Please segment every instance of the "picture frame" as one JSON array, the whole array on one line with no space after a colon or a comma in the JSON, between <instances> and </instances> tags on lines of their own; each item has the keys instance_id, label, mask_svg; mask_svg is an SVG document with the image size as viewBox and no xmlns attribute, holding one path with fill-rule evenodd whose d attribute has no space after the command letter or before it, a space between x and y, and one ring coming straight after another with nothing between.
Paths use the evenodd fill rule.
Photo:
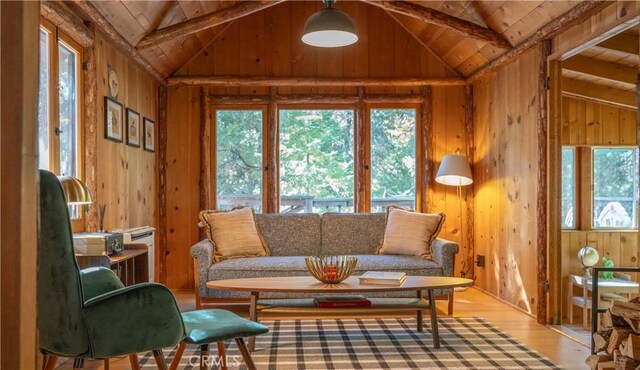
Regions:
<instances>
[{"instance_id":1,"label":"picture frame","mask_svg":"<svg viewBox=\"0 0 640 370\"><path fill-rule=\"evenodd\" d=\"M143 150L151 152L155 152L155 122L148 118L144 117L143 121L144 129L144 145Z\"/></svg>"},{"instance_id":2,"label":"picture frame","mask_svg":"<svg viewBox=\"0 0 640 370\"><path fill-rule=\"evenodd\" d=\"M105 124L105 138L117 142L123 142L123 131L124 109L122 104L107 96L105 96L104 118Z\"/></svg>"},{"instance_id":3,"label":"picture frame","mask_svg":"<svg viewBox=\"0 0 640 370\"><path fill-rule=\"evenodd\" d=\"M140 114L136 111L130 108L127 108L126 113L126 133L127 139L126 141L127 145L135 147L140 147L141 138L140 133L141 133L140 128Z\"/></svg>"}]
</instances>

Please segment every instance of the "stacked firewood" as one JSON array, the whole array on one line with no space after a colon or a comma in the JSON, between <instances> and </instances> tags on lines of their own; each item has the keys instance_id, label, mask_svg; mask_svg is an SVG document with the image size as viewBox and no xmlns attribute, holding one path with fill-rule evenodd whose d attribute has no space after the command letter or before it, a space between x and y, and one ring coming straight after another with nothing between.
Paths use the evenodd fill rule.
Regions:
<instances>
[{"instance_id":1,"label":"stacked firewood","mask_svg":"<svg viewBox=\"0 0 640 370\"><path fill-rule=\"evenodd\" d=\"M603 315L601 319L601 327L602 329L593 334L596 354L588 357L585 363L593 370L629 370L640 369L640 297L632 299L628 302L620 301L612 301L610 307Z\"/></svg>"}]
</instances>

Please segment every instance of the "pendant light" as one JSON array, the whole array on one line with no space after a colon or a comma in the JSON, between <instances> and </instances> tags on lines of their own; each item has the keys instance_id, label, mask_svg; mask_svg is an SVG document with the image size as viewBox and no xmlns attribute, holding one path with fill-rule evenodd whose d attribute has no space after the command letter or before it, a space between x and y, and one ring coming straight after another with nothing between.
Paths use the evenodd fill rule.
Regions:
<instances>
[{"instance_id":1,"label":"pendant light","mask_svg":"<svg viewBox=\"0 0 640 370\"><path fill-rule=\"evenodd\" d=\"M319 47L340 47L350 45L358 41L358 38L353 20L346 14L332 7L336 0L323 0L327 7L310 16L305 24L302 41L309 45Z\"/></svg>"}]
</instances>

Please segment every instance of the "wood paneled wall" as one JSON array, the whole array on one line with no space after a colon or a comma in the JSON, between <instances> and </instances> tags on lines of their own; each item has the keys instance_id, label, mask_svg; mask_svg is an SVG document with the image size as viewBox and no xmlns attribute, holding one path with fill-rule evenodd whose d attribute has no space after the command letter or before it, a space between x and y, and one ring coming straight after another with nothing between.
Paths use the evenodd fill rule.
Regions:
<instances>
[{"instance_id":1,"label":"wood paneled wall","mask_svg":"<svg viewBox=\"0 0 640 370\"><path fill-rule=\"evenodd\" d=\"M181 76L210 75L266 76L392 77L399 76L448 77L455 75L435 55L428 51L390 17L380 10L358 2L343 2L341 6L353 16L359 27L360 42L352 46L332 50L315 48L303 44L299 39L305 19L321 7L322 3L288 2L233 22L219 38L197 55L176 74ZM189 249L199 238L197 216L200 209L200 118L199 87L168 87L167 165L167 208L166 283L170 288L193 289L193 267ZM442 156L454 153L457 149L465 154L464 87L433 87L432 118L434 175ZM465 199L458 203L455 190L433 182L428 185L428 196L434 212L447 212L447 220L441 234L443 238L460 241L461 234L468 235ZM277 94L357 94L357 88L280 87ZM208 89L208 93L228 95L269 94L268 88L225 87ZM366 88L365 94L383 94L420 93L420 88ZM456 260L459 272L461 257ZM463 231L458 224L462 219Z\"/></svg>"},{"instance_id":2,"label":"wood paneled wall","mask_svg":"<svg viewBox=\"0 0 640 370\"><path fill-rule=\"evenodd\" d=\"M579 146L584 145L620 145L625 146L636 145L637 126L635 110L620 108L610 105L568 97L562 97L562 144Z\"/></svg>"},{"instance_id":3,"label":"wood paneled wall","mask_svg":"<svg viewBox=\"0 0 640 370\"><path fill-rule=\"evenodd\" d=\"M99 203L107 204L104 224L105 230L147 225L152 226L156 225L156 174L155 153L144 151L142 145L138 148L126 145L126 139L121 144L105 139L104 110L104 97L108 95L108 85L107 74L109 65L117 71L119 86L118 101L125 107L125 121L127 106L141 115L140 129L143 134L143 116L157 122L157 95L158 85L153 78L137 66L135 62L122 52L100 33L96 33L95 48L98 90L97 95L97 140L95 166L96 188L93 208Z\"/></svg>"},{"instance_id":4,"label":"wood paneled wall","mask_svg":"<svg viewBox=\"0 0 640 370\"><path fill-rule=\"evenodd\" d=\"M474 178L475 193L474 204L474 234L476 254L486 256L486 265L482 268L476 267L476 286L532 314L536 313L537 291L538 283L536 269L537 243L537 194L538 150L536 121L538 110L538 82L539 50L534 47L516 60L497 71L482 77L473 84L475 112L474 119L475 171Z\"/></svg>"}]
</instances>

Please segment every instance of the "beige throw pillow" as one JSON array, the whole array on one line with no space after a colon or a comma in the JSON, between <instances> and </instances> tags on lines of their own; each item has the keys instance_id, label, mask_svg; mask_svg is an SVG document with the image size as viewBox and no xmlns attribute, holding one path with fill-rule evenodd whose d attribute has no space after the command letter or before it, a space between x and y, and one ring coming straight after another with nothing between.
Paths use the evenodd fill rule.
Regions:
<instances>
[{"instance_id":1,"label":"beige throw pillow","mask_svg":"<svg viewBox=\"0 0 640 370\"><path fill-rule=\"evenodd\" d=\"M387 219L385 232L382 245L376 253L381 254L405 255L418 256L431 260L432 256L431 244L435 239L440 231L445 220L445 213L431 214L426 214L408 211L396 206L389 206L387 209Z\"/></svg>"},{"instance_id":2,"label":"beige throw pillow","mask_svg":"<svg viewBox=\"0 0 640 370\"><path fill-rule=\"evenodd\" d=\"M252 208L242 207L227 212L207 211L201 211L199 215L200 220L204 226L208 238L213 246L213 263L218 262L226 259L248 257L266 256L271 253L259 232L255 224Z\"/></svg>"}]
</instances>

